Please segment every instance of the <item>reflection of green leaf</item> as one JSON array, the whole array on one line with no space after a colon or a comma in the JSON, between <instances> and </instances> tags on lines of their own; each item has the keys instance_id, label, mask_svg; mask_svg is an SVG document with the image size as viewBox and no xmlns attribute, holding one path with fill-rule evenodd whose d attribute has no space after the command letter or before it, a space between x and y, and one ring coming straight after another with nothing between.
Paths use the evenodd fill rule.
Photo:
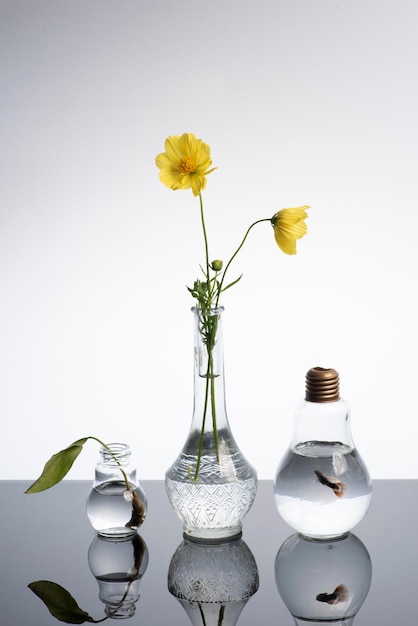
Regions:
<instances>
[{"instance_id":1,"label":"reflection of green leaf","mask_svg":"<svg viewBox=\"0 0 418 626\"><path fill-rule=\"evenodd\" d=\"M28 586L45 604L52 615L60 621L72 624L82 624L86 622L94 622L94 619L86 612L81 609L69 592L59 585L53 582L40 580L32 582Z\"/></svg>"},{"instance_id":2,"label":"reflection of green leaf","mask_svg":"<svg viewBox=\"0 0 418 626\"><path fill-rule=\"evenodd\" d=\"M78 440L63 450L55 454L49 459L45 465L41 475L26 491L25 494L37 493L43 491L52 487L62 480L71 468L74 462L80 453L84 444L89 437L86 437Z\"/></svg>"}]
</instances>

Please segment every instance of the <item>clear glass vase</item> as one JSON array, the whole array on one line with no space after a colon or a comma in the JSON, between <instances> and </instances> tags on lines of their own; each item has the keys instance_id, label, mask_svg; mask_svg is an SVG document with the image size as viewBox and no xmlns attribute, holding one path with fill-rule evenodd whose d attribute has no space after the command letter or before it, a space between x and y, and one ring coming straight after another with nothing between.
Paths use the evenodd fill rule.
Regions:
<instances>
[{"instance_id":1,"label":"clear glass vase","mask_svg":"<svg viewBox=\"0 0 418 626\"><path fill-rule=\"evenodd\" d=\"M316 367L309 370L306 376L306 396L295 412L292 441L277 469L274 482L274 495L276 507L283 518L290 526L303 535L316 538L330 538L340 536L354 528L365 516L370 504L372 492L371 480L366 466L352 440L349 406L339 396L339 376L335 369Z\"/></svg>"},{"instance_id":2,"label":"clear glass vase","mask_svg":"<svg viewBox=\"0 0 418 626\"><path fill-rule=\"evenodd\" d=\"M217 540L239 534L242 529L242 519L252 506L257 491L257 473L242 454L233 437L226 412L222 330L221 325L222 307L206 310L193 307L194 319L194 404L192 422L186 442L178 457L166 473L166 489L170 503L182 522L185 536L197 540Z\"/></svg>"},{"instance_id":3,"label":"clear glass vase","mask_svg":"<svg viewBox=\"0 0 418 626\"><path fill-rule=\"evenodd\" d=\"M119 443L112 443L100 448L100 458L95 468L95 477L87 499L86 507L89 520L93 527L100 535L112 537L122 537L134 534L144 521L147 511L147 501L145 493L136 476L136 469L132 462L130 448L127 444Z\"/></svg>"}]
</instances>

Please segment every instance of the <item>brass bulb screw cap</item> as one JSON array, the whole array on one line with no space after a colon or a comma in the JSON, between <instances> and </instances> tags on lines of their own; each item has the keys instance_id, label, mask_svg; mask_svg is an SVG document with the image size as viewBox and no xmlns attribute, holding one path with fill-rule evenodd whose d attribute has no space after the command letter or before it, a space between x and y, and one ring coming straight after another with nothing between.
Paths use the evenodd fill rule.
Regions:
<instances>
[{"instance_id":1,"label":"brass bulb screw cap","mask_svg":"<svg viewBox=\"0 0 418 626\"><path fill-rule=\"evenodd\" d=\"M306 389L305 400L311 402L323 403L330 402L334 402L340 400L339 387L339 373L334 369L330 368L314 367L309 370L306 375Z\"/></svg>"}]
</instances>

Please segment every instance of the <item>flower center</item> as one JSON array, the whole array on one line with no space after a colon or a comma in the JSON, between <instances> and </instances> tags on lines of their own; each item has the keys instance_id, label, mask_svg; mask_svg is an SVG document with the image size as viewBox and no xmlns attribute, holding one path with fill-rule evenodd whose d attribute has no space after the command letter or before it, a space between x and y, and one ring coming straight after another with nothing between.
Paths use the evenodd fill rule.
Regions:
<instances>
[{"instance_id":1,"label":"flower center","mask_svg":"<svg viewBox=\"0 0 418 626\"><path fill-rule=\"evenodd\" d=\"M196 167L196 164L193 158L186 156L182 158L181 157L179 164L179 169L182 174L189 174L195 171Z\"/></svg>"}]
</instances>

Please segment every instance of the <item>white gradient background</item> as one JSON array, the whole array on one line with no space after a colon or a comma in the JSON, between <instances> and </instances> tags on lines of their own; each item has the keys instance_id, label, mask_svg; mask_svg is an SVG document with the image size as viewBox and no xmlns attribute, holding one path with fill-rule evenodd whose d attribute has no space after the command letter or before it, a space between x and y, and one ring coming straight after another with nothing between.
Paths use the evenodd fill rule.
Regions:
<instances>
[{"instance_id":1,"label":"white gradient background","mask_svg":"<svg viewBox=\"0 0 418 626\"><path fill-rule=\"evenodd\" d=\"M290 440L294 406L303 396L305 371L318 364L340 371L342 396L351 403L354 439L374 478L418 478L417 337L418 115L418 8L415 0L140 0L0 0L0 151L0 400L2 445L0 478L35 479L49 455L84 435L130 442L142 478L162 478L183 444L189 428L192 406L192 301L184 286L198 275L203 256L197 201L190 192L172 192L160 184L154 161L167 135L191 131L210 144L217 171L209 176L205 202L212 257L227 259L250 223L288 206L310 204L309 233L299 244L295 258L280 253L268 224L256 228L234 266L233 276L244 273L241 283L225 295L224 331L228 414L237 442L263 478L270 479ZM70 473L70 478L91 478L98 447L90 442Z\"/></svg>"}]
</instances>

